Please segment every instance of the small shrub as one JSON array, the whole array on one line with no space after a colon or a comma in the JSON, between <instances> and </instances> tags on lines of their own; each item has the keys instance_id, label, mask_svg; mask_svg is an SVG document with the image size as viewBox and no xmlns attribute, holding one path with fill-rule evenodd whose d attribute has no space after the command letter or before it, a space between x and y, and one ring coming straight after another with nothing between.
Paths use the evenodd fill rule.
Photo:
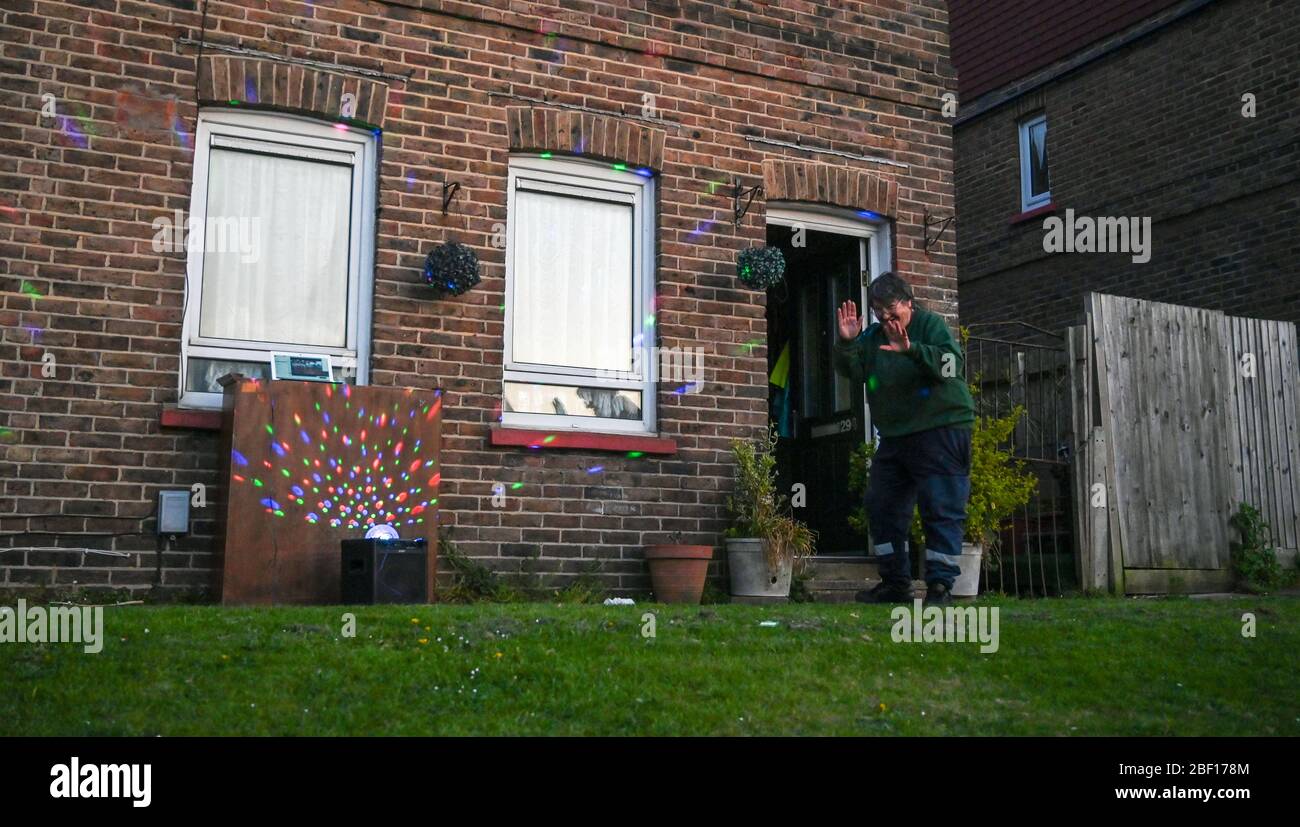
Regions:
<instances>
[{"instance_id":1,"label":"small shrub","mask_svg":"<svg viewBox=\"0 0 1300 827\"><path fill-rule=\"evenodd\" d=\"M965 537L968 542L981 544L995 556L999 545L999 535L1016 510L1029 502L1037 488L1037 478L1025 468L1025 461L1015 458L1003 445L1008 442L1025 410L1023 406L1017 406L1002 417L983 416L977 417L972 436L971 494L967 507Z\"/></svg>"},{"instance_id":2,"label":"small shrub","mask_svg":"<svg viewBox=\"0 0 1300 827\"><path fill-rule=\"evenodd\" d=\"M527 599L526 592L512 584L505 582L503 578L487 566L469 558L459 552L448 534L439 537L439 560L446 563L453 574L451 585L440 591L439 597L442 602L459 603L491 602L496 603L523 602Z\"/></svg>"},{"instance_id":3,"label":"small shrub","mask_svg":"<svg viewBox=\"0 0 1300 827\"><path fill-rule=\"evenodd\" d=\"M701 605L725 604L730 602L730 596L728 592L722 588L713 579L706 580L701 599Z\"/></svg>"},{"instance_id":4,"label":"small shrub","mask_svg":"<svg viewBox=\"0 0 1300 827\"><path fill-rule=\"evenodd\" d=\"M561 588L554 590L554 598L557 603L584 604L602 603L607 595L607 591L597 574L599 566L595 566L591 569L582 573L574 580Z\"/></svg>"},{"instance_id":5,"label":"small shrub","mask_svg":"<svg viewBox=\"0 0 1300 827\"><path fill-rule=\"evenodd\" d=\"M1249 592L1272 591L1287 585L1294 579L1294 573L1285 571L1278 560L1271 538L1271 529L1257 508L1243 502L1236 514L1230 518L1230 523L1241 534L1241 539L1231 543L1231 564L1239 585Z\"/></svg>"},{"instance_id":6,"label":"small shrub","mask_svg":"<svg viewBox=\"0 0 1300 827\"><path fill-rule=\"evenodd\" d=\"M816 602L811 592L809 586L812 576L806 570L802 570L792 573L791 586L789 594L789 601L795 603L811 603Z\"/></svg>"},{"instance_id":7,"label":"small shrub","mask_svg":"<svg viewBox=\"0 0 1300 827\"><path fill-rule=\"evenodd\" d=\"M727 499L727 506L733 525L725 532L728 538L763 538L768 567L774 572L786 559L798 564L813 553L816 534L800 521L793 519L788 497L776 492L776 450L778 436L774 428L769 428L766 441L752 442L732 438L731 446L737 469L735 493Z\"/></svg>"}]
</instances>

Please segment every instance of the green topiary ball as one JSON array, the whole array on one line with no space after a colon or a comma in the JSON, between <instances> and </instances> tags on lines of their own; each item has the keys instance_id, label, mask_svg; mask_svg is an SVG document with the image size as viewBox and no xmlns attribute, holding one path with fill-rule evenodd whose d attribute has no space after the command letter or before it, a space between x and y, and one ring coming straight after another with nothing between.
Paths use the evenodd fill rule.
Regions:
<instances>
[{"instance_id":1,"label":"green topiary ball","mask_svg":"<svg viewBox=\"0 0 1300 827\"><path fill-rule=\"evenodd\" d=\"M772 246L756 246L741 251L737 257L737 276L746 285L754 289L766 290L779 284L783 279L786 262L780 249Z\"/></svg>"},{"instance_id":2,"label":"green topiary ball","mask_svg":"<svg viewBox=\"0 0 1300 827\"><path fill-rule=\"evenodd\" d=\"M434 248L426 258L423 274L426 282L437 289L450 295L461 295L480 282L479 262L473 250L467 246L455 241L450 241Z\"/></svg>"}]
</instances>

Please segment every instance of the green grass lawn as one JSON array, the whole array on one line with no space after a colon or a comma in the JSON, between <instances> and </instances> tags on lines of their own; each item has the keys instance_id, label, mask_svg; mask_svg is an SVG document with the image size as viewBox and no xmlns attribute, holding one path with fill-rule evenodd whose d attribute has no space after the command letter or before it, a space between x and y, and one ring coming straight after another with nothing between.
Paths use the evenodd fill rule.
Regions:
<instances>
[{"instance_id":1,"label":"green grass lawn","mask_svg":"<svg viewBox=\"0 0 1300 827\"><path fill-rule=\"evenodd\" d=\"M0 643L0 735L750 735L975 734L1299 735L1300 600L1244 597L1225 601L1084 599L997 602L1001 608L999 652L983 655L971 644L907 644L891 642L889 607L826 605L668 607L531 604L403 607L236 609L211 606L125 606L105 609L104 651L91 655L74 645ZM1257 637L1243 639L1241 617L1248 610L1257 616ZM356 614L356 637L341 637L343 611ZM641 616L656 613L656 637L643 638Z\"/></svg>"}]
</instances>

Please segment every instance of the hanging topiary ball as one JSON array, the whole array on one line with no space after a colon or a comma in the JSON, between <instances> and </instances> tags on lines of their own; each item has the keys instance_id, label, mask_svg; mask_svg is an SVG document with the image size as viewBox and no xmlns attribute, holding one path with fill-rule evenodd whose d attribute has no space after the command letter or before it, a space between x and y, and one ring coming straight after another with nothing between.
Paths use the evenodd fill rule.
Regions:
<instances>
[{"instance_id":1,"label":"hanging topiary ball","mask_svg":"<svg viewBox=\"0 0 1300 827\"><path fill-rule=\"evenodd\" d=\"M783 280L786 262L780 249L772 246L756 246L740 251L737 257L737 276L743 283L751 288L765 290L775 286Z\"/></svg>"},{"instance_id":2,"label":"hanging topiary ball","mask_svg":"<svg viewBox=\"0 0 1300 827\"><path fill-rule=\"evenodd\" d=\"M470 247L455 241L449 241L435 247L426 257L423 274L426 283L440 291L453 296L465 293L479 283L480 279L478 258Z\"/></svg>"}]
</instances>

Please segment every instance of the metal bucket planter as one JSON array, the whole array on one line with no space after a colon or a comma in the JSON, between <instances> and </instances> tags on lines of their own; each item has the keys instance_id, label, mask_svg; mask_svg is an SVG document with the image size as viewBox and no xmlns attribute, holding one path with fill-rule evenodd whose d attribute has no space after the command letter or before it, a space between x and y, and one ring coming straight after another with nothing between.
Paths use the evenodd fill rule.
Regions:
<instances>
[{"instance_id":1,"label":"metal bucket planter","mask_svg":"<svg viewBox=\"0 0 1300 827\"><path fill-rule=\"evenodd\" d=\"M653 592L656 600L663 603L677 603L698 604L701 599L709 562L713 554L713 548L708 546L672 544L668 545L651 545L646 547L645 556L650 572Z\"/></svg>"},{"instance_id":2,"label":"metal bucket planter","mask_svg":"<svg viewBox=\"0 0 1300 827\"><path fill-rule=\"evenodd\" d=\"M955 597L976 597L979 592L979 579L981 567L982 551L982 546L978 544L963 543L959 563L961 573L955 578L951 594Z\"/></svg>"},{"instance_id":3,"label":"metal bucket planter","mask_svg":"<svg viewBox=\"0 0 1300 827\"><path fill-rule=\"evenodd\" d=\"M768 567L763 540L756 538L727 538L726 543L731 595L743 602L780 602L788 600L791 583L793 560L784 560L774 572Z\"/></svg>"}]
</instances>

